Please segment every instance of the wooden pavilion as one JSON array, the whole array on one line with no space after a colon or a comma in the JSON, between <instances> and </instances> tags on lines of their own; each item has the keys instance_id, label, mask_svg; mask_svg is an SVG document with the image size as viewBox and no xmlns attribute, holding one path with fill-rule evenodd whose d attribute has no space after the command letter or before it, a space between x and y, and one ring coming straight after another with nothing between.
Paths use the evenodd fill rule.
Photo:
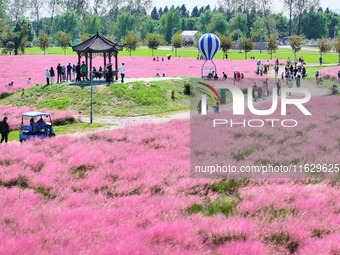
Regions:
<instances>
[{"instance_id":1,"label":"wooden pavilion","mask_svg":"<svg viewBox=\"0 0 340 255\"><path fill-rule=\"evenodd\" d=\"M85 55L85 63L87 68L87 72L92 69L92 54L103 53L104 61L104 67L107 65L106 60L108 56L108 62L111 63L112 56L116 57L115 58L115 72L116 80L118 80L118 52L123 50L123 45L119 45L109 40L102 36L97 31L97 34L85 41L75 46L72 46L73 51L77 52L78 56L78 61L81 65L81 57Z\"/></svg>"}]
</instances>

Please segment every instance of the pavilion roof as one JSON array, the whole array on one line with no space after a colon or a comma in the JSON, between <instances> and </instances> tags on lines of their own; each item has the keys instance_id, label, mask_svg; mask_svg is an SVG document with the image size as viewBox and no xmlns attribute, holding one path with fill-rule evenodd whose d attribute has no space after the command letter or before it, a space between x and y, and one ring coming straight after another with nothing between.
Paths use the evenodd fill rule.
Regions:
<instances>
[{"instance_id":1,"label":"pavilion roof","mask_svg":"<svg viewBox=\"0 0 340 255\"><path fill-rule=\"evenodd\" d=\"M97 34L85 41L75 46L72 46L73 51L80 53L87 52L92 52L96 53L103 52L117 52L122 50L123 49L123 45L118 45L118 43L115 43L109 40L102 36L97 32Z\"/></svg>"}]
</instances>

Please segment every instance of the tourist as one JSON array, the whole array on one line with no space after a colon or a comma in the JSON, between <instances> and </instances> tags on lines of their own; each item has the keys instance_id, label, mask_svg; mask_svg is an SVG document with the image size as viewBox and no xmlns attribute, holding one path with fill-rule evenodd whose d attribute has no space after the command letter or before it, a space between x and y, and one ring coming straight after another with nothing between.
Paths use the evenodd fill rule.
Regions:
<instances>
[{"instance_id":1,"label":"tourist","mask_svg":"<svg viewBox=\"0 0 340 255\"><path fill-rule=\"evenodd\" d=\"M53 67L51 67L49 71L50 73L50 84L53 85L55 73Z\"/></svg>"},{"instance_id":2,"label":"tourist","mask_svg":"<svg viewBox=\"0 0 340 255\"><path fill-rule=\"evenodd\" d=\"M288 87L291 88L293 87L293 80L291 79L289 79L288 83ZM292 96L292 94L293 93L289 92L289 96Z\"/></svg>"},{"instance_id":3,"label":"tourist","mask_svg":"<svg viewBox=\"0 0 340 255\"><path fill-rule=\"evenodd\" d=\"M76 81L76 67L73 63L72 69L73 77L73 81Z\"/></svg>"},{"instance_id":4,"label":"tourist","mask_svg":"<svg viewBox=\"0 0 340 255\"><path fill-rule=\"evenodd\" d=\"M66 70L67 68L67 74L66 81L67 83L69 79L71 83L71 73L73 68L70 62L69 65L68 63Z\"/></svg>"},{"instance_id":5,"label":"tourist","mask_svg":"<svg viewBox=\"0 0 340 255\"><path fill-rule=\"evenodd\" d=\"M340 83L340 69L338 72L338 83Z\"/></svg>"},{"instance_id":6,"label":"tourist","mask_svg":"<svg viewBox=\"0 0 340 255\"><path fill-rule=\"evenodd\" d=\"M121 78L121 83L124 83L125 71L125 65L123 62L119 69L120 70Z\"/></svg>"},{"instance_id":7,"label":"tourist","mask_svg":"<svg viewBox=\"0 0 340 255\"><path fill-rule=\"evenodd\" d=\"M302 66L301 71L303 80L306 76L306 70L305 66Z\"/></svg>"},{"instance_id":8,"label":"tourist","mask_svg":"<svg viewBox=\"0 0 340 255\"><path fill-rule=\"evenodd\" d=\"M163 73L162 76L165 77L165 73Z\"/></svg>"},{"instance_id":9,"label":"tourist","mask_svg":"<svg viewBox=\"0 0 340 255\"><path fill-rule=\"evenodd\" d=\"M66 69L65 65L62 66L62 70L63 82L67 81L66 80Z\"/></svg>"},{"instance_id":10,"label":"tourist","mask_svg":"<svg viewBox=\"0 0 340 255\"><path fill-rule=\"evenodd\" d=\"M1 137L1 141L0 143L2 143L4 140L6 144L8 141L8 135L10 131L9 126L7 122L7 117L4 117L2 122L0 122L0 129Z\"/></svg>"},{"instance_id":11,"label":"tourist","mask_svg":"<svg viewBox=\"0 0 340 255\"><path fill-rule=\"evenodd\" d=\"M287 66L290 66L291 65L291 61L290 57L288 57L287 62Z\"/></svg>"},{"instance_id":12,"label":"tourist","mask_svg":"<svg viewBox=\"0 0 340 255\"><path fill-rule=\"evenodd\" d=\"M156 77L160 77L159 73L156 73Z\"/></svg>"},{"instance_id":13,"label":"tourist","mask_svg":"<svg viewBox=\"0 0 340 255\"><path fill-rule=\"evenodd\" d=\"M56 69L57 69L57 83L61 83L62 81L62 68L60 64L61 63L59 63Z\"/></svg>"},{"instance_id":14,"label":"tourist","mask_svg":"<svg viewBox=\"0 0 340 255\"><path fill-rule=\"evenodd\" d=\"M113 76L112 63L110 62L107 67L107 81L109 84L113 82Z\"/></svg>"},{"instance_id":15,"label":"tourist","mask_svg":"<svg viewBox=\"0 0 340 255\"><path fill-rule=\"evenodd\" d=\"M220 106L218 101L217 100L216 105L212 106L214 105L210 106L212 107L214 112L217 113L219 113Z\"/></svg>"},{"instance_id":16,"label":"tourist","mask_svg":"<svg viewBox=\"0 0 340 255\"><path fill-rule=\"evenodd\" d=\"M162 62L164 62L164 57L162 57Z\"/></svg>"},{"instance_id":17,"label":"tourist","mask_svg":"<svg viewBox=\"0 0 340 255\"><path fill-rule=\"evenodd\" d=\"M319 61L320 65L322 65L323 61L322 56L320 56Z\"/></svg>"},{"instance_id":18,"label":"tourist","mask_svg":"<svg viewBox=\"0 0 340 255\"><path fill-rule=\"evenodd\" d=\"M103 75L103 70L101 66L100 65L98 72L98 77L100 80Z\"/></svg>"},{"instance_id":19,"label":"tourist","mask_svg":"<svg viewBox=\"0 0 340 255\"><path fill-rule=\"evenodd\" d=\"M258 93L257 89L255 90L254 91L254 100L255 102L259 101L258 97Z\"/></svg>"},{"instance_id":20,"label":"tourist","mask_svg":"<svg viewBox=\"0 0 340 255\"><path fill-rule=\"evenodd\" d=\"M297 88L300 88L301 82L300 81L300 77L302 76L296 76L296 84Z\"/></svg>"},{"instance_id":21,"label":"tourist","mask_svg":"<svg viewBox=\"0 0 340 255\"><path fill-rule=\"evenodd\" d=\"M85 80L88 80L87 75L87 67L84 62L85 61L82 61L81 70L82 75L83 79L84 82L85 78L87 79Z\"/></svg>"},{"instance_id":22,"label":"tourist","mask_svg":"<svg viewBox=\"0 0 340 255\"><path fill-rule=\"evenodd\" d=\"M34 118L31 118L30 121L30 126L32 127L32 131L31 134L37 134L38 132L38 125L34 120Z\"/></svg>"},{"instance_id":23,"label":"tourist","mask_svg":"<svg viewBox=\"0 0 340 255\"><path fill-rule=\"evenodd\" d=\"M277 96L280 96L281 83L279 79L277 82Z\"/></svg>"},{"instance_id":24,"label":"tourist","mask_svg":"<svg viewBox=\"0 0 340 255\"><path fill-rule=\"evenodd\" d=\"M267 95L268 97L266 85L264 81L262 87L262 100L266 100Z\"/></svg>"},{"instance_id":25,"label":"tourist","mask_svg":"<svg viewBox=\"0 0 340 255\"><path fill-rule=\"evenodd\" d=\"M46 73L46 80L48 86L50 83L50 73L48 68L45 69L46 71L45 75Z\"/></svg>"},{"instance_id":26,"label":"tourist","mask_svg":"<svg viewBox=\"0 0 340 255\"><path fill-rule=\"evenodd\" d=\"M217 73L215 73L214 78L214 80L218 80L218 76Z\"/></svg>"},{"instance_id":27,"label":"tourist","mask_svg":"<svg viewBox=\"0 0 340 255\"><path fill-rule=\"evenodd\" d=\"M39 125L38 129L43 132L46 132L47 131L47 127L46 122L42 119L42 115L41 117L37 122L38 127Z\"/></svg>"},{"instance_id":28,"label":"tourist","mask_svg":"<svg viewBox=\"0 0 340 255\"><path fill-rule=\"evenodd\" d=\"M270 67L270 62L271 61L267 60L267 68L269 71Z\"/></svg>"},{"instance_id":29,"label":"tourist","mask_svg":"<svg viewBox=\"0 0 340 255\"><path fill-rule=\"evenodd\" d=\"M76 81L79 81L80 83L81 79L81 67L79 61L76 66Z\"/></svg>"},{"instance_id":30,"label":"tourist","mask_svg":"<svg viewBox=\"0 0 340 255\"><path fill-rule=\"evenodd\" d=\"M332 95L336 95L339 94L338 88L336 84L333 84L331 88L332 92Z\"/></svg>"},{"instance_id":31,"label":"tourist","mask_svg":"<svg viewBox=\"0 0 340 255\"><path fill-rule=\"evenodd\" d=\"M221 72L223 73L223 79L226 80L227 78L227 74L225 72Z\"/></svg>"},{"instance_id":32,"label":"tourist","mask_svg":"<svg viewBox=\"0 0 340 255\"><path fill-rule=\"evenodd\" d=\"M32 80L30 76L27 81L27 84L32 84Z\"/></svg>"},{"instance_id":33,"label":"tourist","mask_svg":"<svg viewBox=\"0 0 340 255\"><path fill-rule=\"evenodd\" d=\"M317 80L318 80L320 76L320 74L318 70L315 74L316 81Z\"/></svg>"}]
</instances>

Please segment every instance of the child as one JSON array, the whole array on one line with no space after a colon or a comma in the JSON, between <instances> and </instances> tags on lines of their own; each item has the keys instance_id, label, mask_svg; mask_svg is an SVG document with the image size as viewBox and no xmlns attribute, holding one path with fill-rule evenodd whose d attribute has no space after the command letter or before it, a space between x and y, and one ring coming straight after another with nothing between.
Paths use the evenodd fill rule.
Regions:
<instances>
[{"instance_id":1,"label":"child","mask_svg":"<svg viewBox=\"0 0 340 255\"><path fill-rule=\"evenodd\" d=\"M164 72L162 76L165 77L165 73Z\"/></svg>"},{"instance_id":2,"label":"child","mask_svg":"<svg viewBox=\"0 0 340 255\"><path fill-rule=\"evenodd\" d=\"M8 86L13 86L14 85L14 81L12 80L9 84L8 82Z\"/></svg>"},{"instance_id":3,"label":"child","mask_svg":"<svg viewBox=\"0 0 340 255\"><path fill-rule=\"evenodd\" d=\"M223 79L226 80L227 79L227 75L224 71L223 73Z\"/></svg>"},{"instance_id":4,"label":"child","mask_svg":"<svg viewBox=\"0 0 340 255\"><path fill-rule=\"evenodd\" d=\"M158 74L157 72L156 77L160 77L159 72Z\"/></svg>"},{"instance_id":5,"label":"child","mask_svg":"<svg viewBox=\"0 0 340 255\"><path fill-rule=\"evenodd\" d=\"M31 77L29 77L27 81L28 84L31 84L32 82Z\"/></svg>"}]
</instances>

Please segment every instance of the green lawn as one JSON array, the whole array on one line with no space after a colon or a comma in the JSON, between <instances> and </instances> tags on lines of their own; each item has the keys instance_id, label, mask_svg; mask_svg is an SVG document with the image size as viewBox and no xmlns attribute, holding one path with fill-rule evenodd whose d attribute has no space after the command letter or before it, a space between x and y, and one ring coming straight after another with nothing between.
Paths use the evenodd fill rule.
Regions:
<instances>
[{"instance_id":1,"label":"green lawn","mask_svg":"<svg viewBox=\"0 0 340 255\"><path fill-rule=\"evenodd\" d=\"M305 79L313 81L314 85L318 87L322 87L330 89L333 84L337 84L337 82L331 79L328 79L323 76L322 70L325 68L330 67L330 66L326 66L323 65L319 67L307 67L307 78ZM321 75L324 79L323 83L320 85L316 85L315 80L315 75L316 71L322 72L321 73ZM335 66L331 66L332 67L334 67Z\"/></svg>"},{"instance_id":2,"label":"green lawn","mask_svg":"<svg viewBox=\"0 0 340 255\"><path fill-rule=\"evenodd\" d=\"M94 114L105 115L119 115L123 116L138 115L144 115L189 109L189 95L184 95L184 86L186 82L182 80L166 80L162 81L148 82L118 83L114 83L109 87L102 85L95 86L95 92L93 95L93 110ZM64 110L72 110L79 113L88 115L90 110L90 86L84 86L57 84L50 85L40 84L27 89L23 96L21 91L1 100L0 104L4 105L9 104L16 107L31 107ZM198 79L190 78L192 83Z\"/></svg>"},{"instance_id":3,"label":"green lawn","mask_svg":"<svg viewBox=\"0 0 340 255\"><path fill-rule=\"evenodd\" d=\"M319 56L319 52L311 53L307 53L302 51L297 54L297 57L303 55L304 59L307 63L318 63ZM187 57L196 58L198 53L194 48L182 48L177 50L177 55L183 57ZM280 60L286 60L289 56L292 60L294 57L294 55L290 49L278 49L279 52L273 54L273 59L276 55ZM270 54L264 49L261 54L259 51L252 51L247 54L248 58L253 55L257 59L264 59L262 60L270 59ZM136 51L132 52L132 56L152 56L152 51L147 48L138 48ZM228 58L231 60L245 60L245 55L243 52L239 53L238 51L230 51L228 54ZM325 54L323 58L324 63L338 63L339 59L338 54ZM154 51L154 56L164 57L169 54L175 57L175 51L167 50L163 50L159 49ZM60 55L64 54L64 52L61 48L57 47L53 47L47 49L46 53ZM37 48L26 48L25 54L44 54L42 50L36 47ZM76 55L71 48L67 48L66 55ZM121 56L129 56L129 51L124 50L118 54ZM222 52L217 52L215 59L222 59L223 57Z\"/></svg>"}]
</instances>

